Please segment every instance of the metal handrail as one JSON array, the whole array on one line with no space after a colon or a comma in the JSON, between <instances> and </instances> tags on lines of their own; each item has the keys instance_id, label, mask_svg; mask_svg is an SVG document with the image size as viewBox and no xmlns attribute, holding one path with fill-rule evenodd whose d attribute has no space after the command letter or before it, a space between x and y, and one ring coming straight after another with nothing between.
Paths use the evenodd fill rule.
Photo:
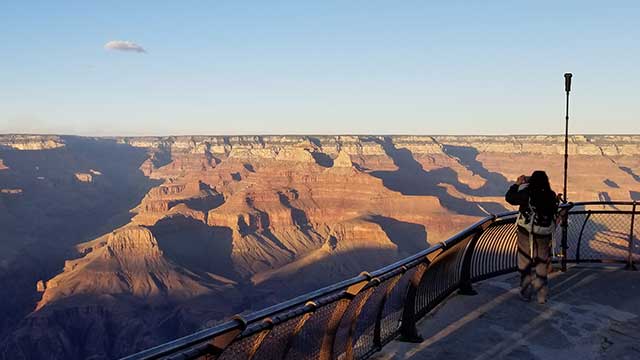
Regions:
<instances>
[{"instance_id":1,"label":"metal handrail","mask_svg":"<svg viewBox=\"0 0 640 360\"><path fill-rule=\"evenodd\" d=\"M635 205L633 204L638 202L636 201L631 200L633 201L591 201L577 202L573 204L577 206L596 205L626 205L630 206Z\"/></svg>"},{"instance_id":2,"label":"metal handrail","mask_svg":"<svg viewBox=\"0 0 640 360\"><path fill-rule=\"evenodd\" d=\"M402 276L409 270L419 267L421 271L418 281L423 281L424 273L444 254L456 246L466 244L462 250L460 263L457 271L469 271L472 257L477 255L474 250L475 243L479 241L487 228L496 224L512 224L518 211L511 211L485 217L444 241L370 273L362 273L357 276L294 298L289 300L243 316L237 315L231 320L210 328L204 329L189 335L126 357L122 360L160 359L170 355L178 354L201 344L209 354L220 354L241 335L246 337L264 328L272 327L305 313L311 313L321 306L345 299L351 299L357 293L376 286L381 282L396 276ZM610 210L594 210L590 212L604 214L636 214L635 202L623 201L595 202L585 202L562 204L560 208L566 210L567 215L588 213L584 210L572 210L573 208L594 205L608 206L610 205L633 206L632 211ZM462 288L462 281L467 292L470 288L471 274L463 274L455 288ZM249 328L254 329L249 334L242 333ZM566 250L566 239L563 239L563 246ZM501 271L502 273L513 270L508 268ZM438 296L442 298L446 291ZM629 262L634 258L629 255ZM485 278L492 274L484 274ZM567 262L566 257L561 260ZM411 314L415 310L409 309ZM634 239L632 233L630 239ZM350 289L356 289L355 293Z\"/></svg>"}]
</instances>

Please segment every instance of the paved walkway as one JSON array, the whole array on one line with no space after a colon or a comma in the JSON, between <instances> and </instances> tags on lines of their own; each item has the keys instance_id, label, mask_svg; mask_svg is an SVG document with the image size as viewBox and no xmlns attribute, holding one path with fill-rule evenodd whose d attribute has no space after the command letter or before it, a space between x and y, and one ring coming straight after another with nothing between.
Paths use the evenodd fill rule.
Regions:
<instances>
[{"instance_id":1,"label":"paved walkway","mask_svg":"<svg viewBox=\"0 0 640 360\"><path fill-rule=\"evenodd\" d=\"M419 331L425 340L420 345L395 341L387 345L374 359L379 360L402 359L453 359L476 360L513 359L640 359L640 271L627 271L617 268L573 267L566 273L553 273L550 278L551 296L547 305L539 305L535 302L527 303L520 301L516 288L519 275L513 274L482 282L474 287L480 294L475 296L454 295L418 324Z\"/></svg>"}]
</instances>

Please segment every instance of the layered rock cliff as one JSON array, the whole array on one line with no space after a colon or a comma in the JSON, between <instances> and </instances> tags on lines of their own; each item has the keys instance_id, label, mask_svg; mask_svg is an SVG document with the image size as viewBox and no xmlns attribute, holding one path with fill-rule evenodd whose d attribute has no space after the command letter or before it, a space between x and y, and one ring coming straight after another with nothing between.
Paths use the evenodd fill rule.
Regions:
<instances>
[{"instance_id":1,"label":"layered rock cliff","mask_svg":"<svg viewBox=\"0 0 640 360\"><path fill-rule=\"evenodd\" d=\"M562 182L563 138L556 136L212 136L88 138L53 136L0 135L0 189L21 189L20 193L0 191L0 223L5 238L0 241L0 285L12 293L2 311L0 358L40 357L61 358L114 358L181 335L233 314L258 308L389 263L444 239L485 214L511 209L503 200L504 190L516 176L537 169L546 169L556 190ZM640 136L572 136L570 143L569 199L581 200L640 199Z\"/></svg>"},{"instance_id":2,"label":"layered rock cliff","mask_svg":"<svg viewBox=\"0 0 640 360\"><path fill-rule=\"evenodd\" d=\"M42 150L59 148L64 146L64 141L61 137L57 136L31 135L0 135L0 148L4 146L5 147L21 150Z\"/></svg>"}]
</instances>

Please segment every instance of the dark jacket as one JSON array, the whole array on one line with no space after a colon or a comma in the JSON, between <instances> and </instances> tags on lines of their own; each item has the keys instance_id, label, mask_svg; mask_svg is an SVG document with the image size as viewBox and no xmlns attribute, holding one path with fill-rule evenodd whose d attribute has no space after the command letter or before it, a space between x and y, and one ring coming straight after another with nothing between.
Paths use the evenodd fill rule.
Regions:
<instances>
[{"instance_id":1,"label":"dark jacket","mask_svg":"<svg viewBox=\"0 0 640 360\"><path fill-rule=\"evenodd\" d=\"M543 222L553 221L557 211L559 202L554 191L549 192L551 193L545 193L543 198L531 199L531 202L534 206L536 210L536 218ZM505 199L509 204L519 206L519 212L528 218L530 216L529 199L531 196L528 186L523 186L521 189L519 185L513 184L508 190L505 196Z\"/></svg>"}]
</instances>

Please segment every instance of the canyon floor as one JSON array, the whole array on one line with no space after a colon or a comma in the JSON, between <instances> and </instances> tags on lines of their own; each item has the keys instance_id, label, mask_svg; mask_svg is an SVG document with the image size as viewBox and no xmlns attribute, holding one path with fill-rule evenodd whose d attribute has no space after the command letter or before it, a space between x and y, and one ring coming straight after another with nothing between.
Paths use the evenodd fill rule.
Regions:
<instances>
[{"instance_id":1,"label":"canyon floor","mask_svg":"<svg viewBox=\"0 0 640 360\"><path fill-rule=\"evenodd\" d=\"M212 136L94 138L66 136L0 135L0 285L3 295L0 305L0 359L110 359L131 353L214 324L234 314L251 311L392 262L446 238L485 215L513 209L502 198L512 179L537 169L546 169L557 192L562 188L563 138L552 136ZM570 143L569 200L640 200L640 136L572 136Z\"/></svg>"}]
</instances>

